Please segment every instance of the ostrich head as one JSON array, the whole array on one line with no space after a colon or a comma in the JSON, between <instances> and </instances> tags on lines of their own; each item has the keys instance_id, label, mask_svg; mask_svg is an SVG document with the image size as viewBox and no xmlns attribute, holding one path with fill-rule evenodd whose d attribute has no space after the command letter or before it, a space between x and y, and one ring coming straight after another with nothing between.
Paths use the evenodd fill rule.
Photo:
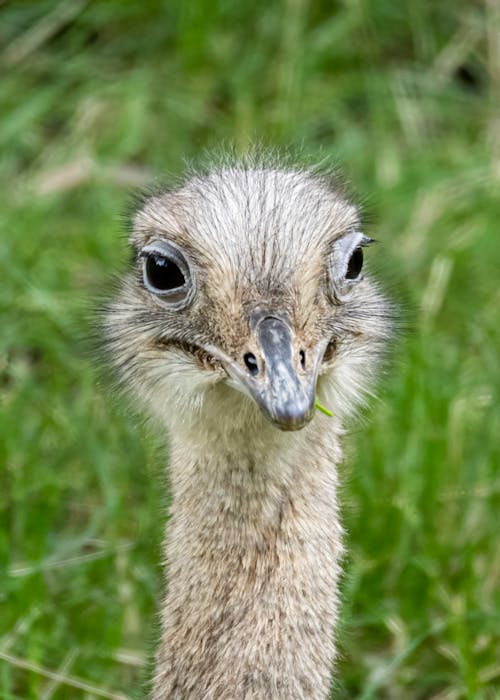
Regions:
<instances>
[{"instance_id":1,"label":"ostrich head","mask_svg":"<svg viewBox=\"0 0 500 700\"><path fill-rule=\"evenodd\" d=\"M338 419L350 412L369 388L379 354L388 333L387 306L383 296L363 268L363 250L372 240L362 231L357 208L333 187L328 177L306 169L243 164L229 165L193 175L175 190L148 197L134 216L131 239L135 257L134 270L123 279L120 295L107 311L106 328L108 347L124 381L172 429L209 425L212 433L235 430L296 430L325 417L314 415L317 395Z\"/></svg>"}]
</instances>

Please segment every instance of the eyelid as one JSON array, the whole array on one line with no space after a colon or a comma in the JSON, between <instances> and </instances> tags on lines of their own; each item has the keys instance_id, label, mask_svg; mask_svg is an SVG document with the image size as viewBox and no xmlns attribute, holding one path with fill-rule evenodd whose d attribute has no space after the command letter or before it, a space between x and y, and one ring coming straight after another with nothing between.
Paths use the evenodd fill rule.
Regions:
<instances>
[{"instance_id":1,"label":"eyelid","mask_svg":"<svg viewBox=\"0 0 500 700\"><path fill-rule=\"evenodd\" d=\"M156 240L143 247L139 254L139 258L142 258L152 256L163 257L172 259L175 263L181 265L190 271L189 265L184 255L177 246L167 241Z\"/></svg>"},{"instance_id":2,"label":"eyelid","mask_svg":"<svg viewBox=\"0 0 500 700\"><path fill-rule=\"evenodd\" d=\"M334 243L331 252L332 258L332 262L334 266L336 265L341 273L341 268L344 264L347 265L347 262L350 256L357 247L369 245L373 240L359 231L351 231L339 237ZM342 277L342 273L338 276Z\"/></svg>"}]
</instances>

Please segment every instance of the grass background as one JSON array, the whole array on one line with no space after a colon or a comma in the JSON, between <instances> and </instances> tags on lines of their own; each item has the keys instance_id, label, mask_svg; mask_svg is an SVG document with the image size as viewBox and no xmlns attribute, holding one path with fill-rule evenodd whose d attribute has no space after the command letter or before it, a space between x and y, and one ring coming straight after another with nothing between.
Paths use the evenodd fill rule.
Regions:
<instances>
[{"instance_id":1,"label":"grass background","mask_svg":"<svg viewBox=\"0 0 500 700\"><path fill-rule=\"evenodd\" d=\"M340 666L335 698L490 699L500 697L500 612L499 339L500 11L498 2L364 0L263 2L209 1L27 0L0 4L0 311L0 698L141 698L155 639L155 614L160 584L159 552L165 500L160 486L164 457L161 441L111 395L86 350L93 300L109 291L109 274L126 264L127 252L119 218L133 190L223 141L243 152L254 139L279 147L292 145L338 159L370 213L368 232L383 242L369 258L413 322L365 424L354 424L342 496L349 552L344 579Z\"/></svg>"}]
</instances>

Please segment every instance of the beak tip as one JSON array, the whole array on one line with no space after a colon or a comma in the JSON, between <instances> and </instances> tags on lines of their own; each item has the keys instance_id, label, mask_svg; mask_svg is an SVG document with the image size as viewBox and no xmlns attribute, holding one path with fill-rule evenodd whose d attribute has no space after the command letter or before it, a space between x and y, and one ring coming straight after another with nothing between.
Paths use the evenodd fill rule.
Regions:
<instances>
[{"instance_id":1,"label":"beak tip","mask_svg":"<svg viewBox=\"0 0 500 700\"><path fill-rule=\"evenodd\" d=\"M280 430L284 432L296 432L303 429L309 421L306 421L301 423L293 423L274 422L275 426Z\"/></svg>"},{"instance_id":2,"label":"beak tip","mask_svg":"<svg viewBox=\"0 0 500 700\"><path fill-rule=\"evenodd\" d=\"M276 427L284 431L297 431L305 427L310 421L314 414L314 407L309 406L303 407L293 405L288 407L288 410L282 410L269 415L269 418Z\"/></svg>"}]
</instances>

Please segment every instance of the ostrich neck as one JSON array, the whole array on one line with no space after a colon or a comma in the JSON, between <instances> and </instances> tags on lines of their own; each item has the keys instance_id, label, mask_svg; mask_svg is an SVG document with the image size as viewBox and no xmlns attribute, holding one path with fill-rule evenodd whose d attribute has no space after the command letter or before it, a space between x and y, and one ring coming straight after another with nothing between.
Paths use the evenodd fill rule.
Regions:
<instances>
[{"instance_id":1,"label":"ostrich neck","mask_svg":"<svg viewBox=\"0 0 500 700\"><path fill-rule=\"evenodd\" d=\"M336 588L342 547L336 500L337 480L334 462L340 458L338 442L331 432L324 436L313 424L305 430L285 436L277 431L275 444L252 444L252 440L208 444L193 453L193 446L173 442L170 467L173 497L167 532L168 591L162 613L162 630L153 699L182 698L186 700L246 698L323 699L328 696L331 670L334 658L333 628L336 617Z\"/></svg>"}]
</instances>

